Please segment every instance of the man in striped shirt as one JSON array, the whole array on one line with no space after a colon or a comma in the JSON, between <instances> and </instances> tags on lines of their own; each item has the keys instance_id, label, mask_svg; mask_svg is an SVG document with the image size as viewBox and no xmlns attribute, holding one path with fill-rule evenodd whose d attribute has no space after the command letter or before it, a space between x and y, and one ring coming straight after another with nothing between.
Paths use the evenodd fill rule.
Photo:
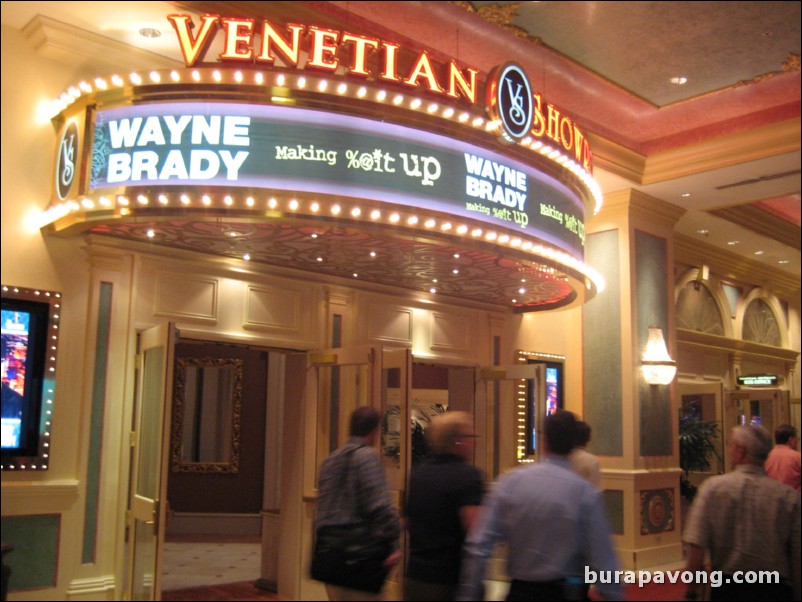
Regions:
<instances>
[{"instance_id":1,"label":"man in striped shirt","mask_svg":"<svg viewBox=\"0 0 802 602\"><path fill-rule=\"evenodd\" d=\"M377 549L386 550L387 555L383 561L388 570L401 559L397 541L400 534L400 520L391 498L383 465L375 447L380 431L380 413L372 407L359 407L352 413L350 421L349 439L323 461L319 472L317 509L314 524L316 532L325 527L365 527L367 532L366 543L374 543ZM326 589L330 600L344 601L381 600L383 594L326 583Z\"/></svg>"}]
</instances>

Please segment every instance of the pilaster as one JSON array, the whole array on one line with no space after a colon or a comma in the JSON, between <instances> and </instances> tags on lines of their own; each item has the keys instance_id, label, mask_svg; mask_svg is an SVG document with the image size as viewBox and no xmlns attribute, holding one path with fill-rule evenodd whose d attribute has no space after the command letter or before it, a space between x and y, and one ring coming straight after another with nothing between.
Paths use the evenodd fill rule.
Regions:
<instances>
[{"instance_id":1,"label":"pilaster","mask_svg":"<svg viewBox=\"0 0 802 602\"><path fill-rule=\"evenodd\" d=\"M640 363L650 325L662 328L671 356L675 355L673 284L673 229L684 210L633 189L607 195L603 210L589 221L586 261L604 276L607 288L583 307L585 419L594 429L590 450L600 457L603 470L604 497L622 566L630 570L681 562L681 523L676 403L672 386L648 385L641 376Z\"/></svg>"}]
</instances>

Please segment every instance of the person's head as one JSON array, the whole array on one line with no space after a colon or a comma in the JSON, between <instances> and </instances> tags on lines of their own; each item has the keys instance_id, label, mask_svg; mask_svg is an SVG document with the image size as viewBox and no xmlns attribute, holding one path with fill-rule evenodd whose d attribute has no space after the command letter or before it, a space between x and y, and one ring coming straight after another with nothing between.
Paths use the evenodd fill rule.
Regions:
<instances>
[{"instance_id":1,"label":"person's head","mask_svg":"<svg viewBox=\"0 0 802 602\"><path fill-rule=\"evenodd\" d=\"M436 455L445 455L449 454L466 455L469 451L471 446L468 440L474 436L473 422L467 412L455 411L435 415L426 429L426 436L430 451Z\"/></svg>"},{"instance_id":2,"label":"person's head","mask_svg":"<svg viewBox=\"0 0 802 602\"><path fill-rule=\"evenodd\" d=\"M777 444L788 445L794 448L796 447L797 437L797 430L793 425L787 424L782 424L775 431L775 443Z\"/></svg>"},{"instance_id":3,"label":"person's head","mask_svg":"<svg viewBox=\"0 0 802 602\"><path fill-rule=\"evenodd\" d=\"M773 446L772 437L766 429L758 425L736 426L732 431L730 440L732 465L747 464L762 466Z\"/></svg>"},{"instance_id":4,"label":"person's head","mask_svg":"<svg viewBox=\"0 0 802 602\"><path fill-rule=\"evenodd\" d=\"M353 411L350 418L350 427L349 432L350 436L367 438L371 436L377 431L381 417L379 412L374 408L367 406L362 406Z\"/></svg>"},{"instance_id":5,"label":"person's head","mask_svg":"<svg viewBox=\"0 0 802 602\"><path fill-rule=\"evenodd\" d=\"M576 425L577 421L573 413L563 410L557 410L556 412L546 417L544 423L544 436L547 449L550 454L563 455L567 455L573 448L575 444L576 430Z\"/></svg>"},{"instance_id":6,"label":"person's head","mask_svg":"<svg viewBox=\"0 0 802 602\"><path fill-rule=\"evenodd\" d=\"M583 421L577 421L576 426L576 434L575 447L585 447L589 442L591 438L592 429L588 423Z\"/></svg>"}]
</instances>

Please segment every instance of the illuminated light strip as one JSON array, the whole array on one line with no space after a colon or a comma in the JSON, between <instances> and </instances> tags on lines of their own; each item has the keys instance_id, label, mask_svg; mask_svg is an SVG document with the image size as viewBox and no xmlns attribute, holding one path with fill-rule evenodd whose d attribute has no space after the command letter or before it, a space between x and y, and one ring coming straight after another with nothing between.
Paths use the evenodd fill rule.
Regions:
<instances>
[{"instance_id":1,"label":"illuminated light strip","mask_svg":"<svg viewBox=\"0 0 802 602\"><path fill-rule=\"evenodd\" d=\"M378 222L384 214L388 224L400 224L420 231L429 232L437 229L444 232L454 231L459 236L503 246L523 252L534 257L547 260L586 277L585 286L594 285L597 294L603 292L607 284L600 273L580 260L562 251L528 240L522 242L516 230L511 237L503 227L494 228L470 226L464 223L453 224L453 216L433 217L424 218L408 211L367 209L355 204L344 207L338 202L314 200L302 207L300 201L293 197L284 202L274 197L268 197L262 206L272 211L286 211L298 217L308 216L315 219L324 209L323 204L328 202L328 213L338 219L345 214L353 222ZM187 207L200 205L204 208L218 208L235 209L241 205L251 210L257 205L252 196L235 197L228 192L217 195L203 194L193 202L191 194L187 192L177 194L179 201L171 201L167 194L156 192L161 206ZM71 200L49 208L41 213L40 229L80 210L87 214L97 209L96 204L100 205L105 214L114 203L100 195L95 203L91 196L84 196L81 204ZM116 199L121 215L127 216L131 215L129 198L119 194ZM136 204L143 209L148 206L148 198L140 194Z\"/></svg>"},{"instance_id":2,"label":"illuminated light strip","mask_svg":"<svg viewBox=\"0 0 802 602\"><path fill-rule=\"evenodd\" d=\"M328 92L329 82L325 77L305 74L294 77L279 72L275 79L276 85L301 90L307 87L308 79L316 79L319 93L334 97L350 97L363 100L383 103L388 102L401 107L408 97L410 110L421 111L448 121L464 124L485 132L497 132L501 126L497 121L486 120L484 116L464 111L459 113L450 106L439 112L432 103L425 103L422 98L406 96L400 93L390 94L375 86L373 94L368 94L367 82L360 86L350 86L344 82L338 85L336 90ZM522 148L538 153L569 171L580 180L594 202L594 213L599 213L603 203L603 195L600 187L591 174L580 165L569 155L546 144L541 140L533 140L529 136L516 143ZM242 73L236 70L221 70L209 67L184 70L193 82L215 85L233 85L249 86L254 84L245 83ZM108 84L98 78L105 85L94 88L84 82L71 88L51 103L52 118L64 111L81 98L93 94L100 94L109 89ZM174 82L182 81L181 70L150 71L150 80L157 83L168 78ZM115 75L111 79L112 86L123 89L127 84L123 79ZM260 87L267 81L263 73L257 71L254 75L254 83ZM142 85L143 77L135 72L129 75L130 82L137 86ZM286 102L291 99L282 96L272 96L274 102Z\"/></svg>"}]
</instances>

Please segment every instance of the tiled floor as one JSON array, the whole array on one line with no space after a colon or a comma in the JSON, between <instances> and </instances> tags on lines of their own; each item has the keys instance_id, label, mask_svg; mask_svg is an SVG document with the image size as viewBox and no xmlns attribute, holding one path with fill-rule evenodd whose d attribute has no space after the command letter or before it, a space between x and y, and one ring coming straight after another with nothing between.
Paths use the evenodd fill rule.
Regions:
<instances>
[{"instance_id":1,"label":"tiled floor","mask_svg":"<svg viewBox=\"0 0 802 602\"><path fill-rule=\"evenodd\" d=\"M282 600L275 595L252 585L261 575L261 543L253 538L242 538L236 541L170 541L165 543L165 554L163 562L163 600L167 601ZM625 587L625 599L630 601L643 600L677 600L682 598L685 586L680 584L652 585L642 589L632 585ZM499 582L487 583L486 600L504 600L507 584ZM663 567L674 571L681 566ZM592 599L599 599L592 595Z\"/></svg>"},{"instance_id":2,"label":"tiled floor","mask_svg":"<svg viewBox=\"0 0 802 602\"><path fill-rule=\"evenodd\" d=\"M190 542L165 542L164 549L162 590L166 591L230 583L251 582L260 578L261 566L261 545L257 542Z\"/></svg>"}]
</instances>

